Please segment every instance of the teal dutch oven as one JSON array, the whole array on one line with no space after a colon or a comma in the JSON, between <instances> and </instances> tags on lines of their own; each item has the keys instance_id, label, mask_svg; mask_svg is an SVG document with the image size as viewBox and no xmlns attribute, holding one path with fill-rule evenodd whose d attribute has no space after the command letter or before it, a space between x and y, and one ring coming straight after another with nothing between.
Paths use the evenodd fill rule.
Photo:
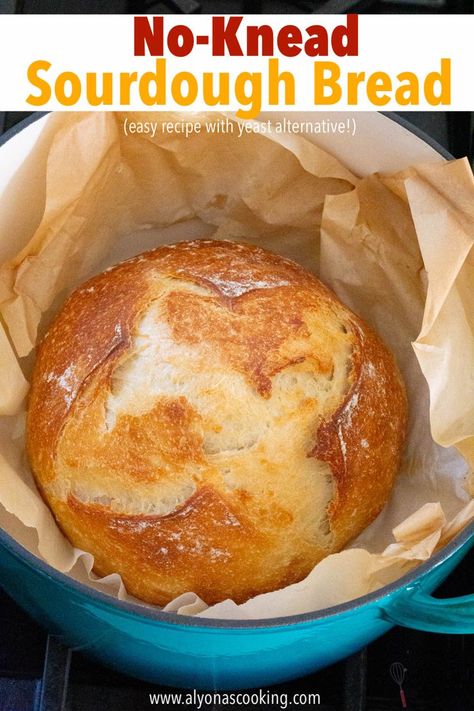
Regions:
<instances>
[{"instance_id":1,"label":"teal dutch oven","mask_svg":"<svg viewBox=\"0 0 474 711\"><path fill-rule=\"evenodd\" d=\"M61 636L65 644L86 653L124 673L162 684L200 689L227 689L261 687L298 677L333 663L357 651L398 624L430 632L474 633L474 595L448 599L437 599L430 594L452 571L474 543L474 525L470 525L441 551L408 575L374 593L345 604L312 613L266 620L234 621L203 619L181 616L114 599L75 581L55 570L28 552L6 534L0 530L0 582L8 593L39 622L52 632Z\"/></svg>"},{"instance_id":2,"label":"teal dutch oven","mask_svg":"<svg viewBox=\"0 0 474 711\"><path fill-rule=\"evenodd\" d=\"M344 604L311 613L273 619L237 621L204 619L182 616L115 599L84 585L57 571L29 552L5 532L0 529L0 584L29 614L73 649L79 650L120 671L150 681L168 685L201 689L235 689L270 685L301 676L331 664L353 653L383 634L396 624L435 633L474 633L474 595L448 599L437 599L431 594L453 570L474 543L474 524L471 524L429 560L395 582L373 593ZM449 157L441 147L435 147L439 156ZM5 135L4 142L19 131Z\"/></svg>"}]
</instances>

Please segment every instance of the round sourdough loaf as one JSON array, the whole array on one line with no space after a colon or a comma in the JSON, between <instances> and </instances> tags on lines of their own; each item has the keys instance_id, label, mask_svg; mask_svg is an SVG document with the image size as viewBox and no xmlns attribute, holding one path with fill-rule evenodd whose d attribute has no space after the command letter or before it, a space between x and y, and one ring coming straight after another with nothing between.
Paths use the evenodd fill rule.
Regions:
<instances>
[{"instance_id":1,"label":"round sourdough loaf","mask_svg":"<svg viewBox=\"0 0 474 711\"><path fill-rule=\"evenodd\" d=\"M375 518L387 500L398 467L406 426L405 390L392 356L371 329L339 301L330 290L299 265L259 248L232 242L204 240L166 246L128 260L89 280L69 297L39 346L32 382L27 421L28 455L39 489L71 544L94 554L96 574L120 573L129 592L148 602L164 604L184 591L194 591L210 604L229 597L238 602L302 579L320 559L344 546Z\"/></svg>"}]
</instances>

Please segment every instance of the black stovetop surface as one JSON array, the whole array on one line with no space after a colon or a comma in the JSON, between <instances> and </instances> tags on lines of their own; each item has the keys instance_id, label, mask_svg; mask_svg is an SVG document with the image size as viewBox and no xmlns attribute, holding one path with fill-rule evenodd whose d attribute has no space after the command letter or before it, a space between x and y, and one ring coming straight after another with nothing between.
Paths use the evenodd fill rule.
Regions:
<instances>
[{"instance_id":1,"label":"black stovetop surface","mask_svg":"<svg viewBox=\"0 0 474 711\"><path fill-rule=\"evenodd\" d=\"M407 708L414 711L474 711L474 636L432 634L394 627L389 633L349 659L299 680L273 687L272 691L292 693L301 692L318 692L321 699L320 709L328 711L389 711L402 708L398 687L390 675L390 665L398 661L407 669L403 685L407 700ZM132 711L150 708L149 693L168 689L136 680L114 672L76 652L70 652L57 637L50 636L22 611L0 590L0 711L101 711L105 708ZM423 113L410 115L412 120L458 157L467 153L470 145L470 114ZM454 596L473 593L474 549L440 589L439 596ZM0 133L25 116L17 113L0 114ZM270 711L271 706L254 706L252 708Z\"/></svg>"}]
</instances>

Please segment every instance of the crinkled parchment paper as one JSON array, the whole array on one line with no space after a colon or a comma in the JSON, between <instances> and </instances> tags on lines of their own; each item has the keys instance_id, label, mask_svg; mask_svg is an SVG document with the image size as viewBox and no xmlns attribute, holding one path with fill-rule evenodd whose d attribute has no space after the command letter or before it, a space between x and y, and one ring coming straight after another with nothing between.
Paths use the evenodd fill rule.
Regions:
<instances>
[{"instance_id":1,"label":"crinkled parchment paper","mask_svg":"<svg viewBox=\"0 0 474 711\"><path fill-rule=\"evenodd\" d=\"M145 135L124 136L124 115L109 113L51 115L35 149L4 191L0 201L0 403L0 525L31 551L83 582L120 597L128 597L117 574L98 581L91 572L93 558L67 543L34 487L24 454L24 408L35 343L68 293L89 276L122 259L165 242L208 236L243 240L262 245L298 261L319 275L342 299L376 329L395 354L406 381L411 409L408 441L399 476L388 506L348 549L325 559L301 582L238 606L229 600L209 608L190 591L164 609L211 617L259 618L306 612L356 598L393 580L426 559L474 517L474 505L469 492L469 474L474 458L474 184L469 164L464 160L415 166L400 173L357 178L338 161L302 137L233 133L185 137L158 131L154 139ZM129 119L180 121L177 114L128 115ZM220 115L193 115L193 120L216 120Z\"/></svg>"}]
</instances>

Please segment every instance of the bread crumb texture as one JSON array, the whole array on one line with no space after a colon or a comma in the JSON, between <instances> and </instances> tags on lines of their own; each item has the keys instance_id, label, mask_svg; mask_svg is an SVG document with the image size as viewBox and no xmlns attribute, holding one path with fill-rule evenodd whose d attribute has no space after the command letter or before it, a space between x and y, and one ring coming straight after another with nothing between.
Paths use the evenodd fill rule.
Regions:
<instances>
[{"instance_id":1,"label":"bread crumb texture","mask_svg":"<svg viewBox=\"0 0 474 711\"><path fill-rule=\"evenodd\" d=\"M38 485L65 535L76 546L94 554L96 574L120 573L129 592L150 603L165 604L184 591L194 591L210 604L229 598L238 602L302 579L324 555L337 551L366 527L385 505L396 473L406 429L406 398L394 360L377 336L310 273L291 261L255 247L231 242L203 240L162 247L120 264L86 283L70 296L39 346L32 384L27 421L28 456Z\"/></svg>"}]
</instances>

